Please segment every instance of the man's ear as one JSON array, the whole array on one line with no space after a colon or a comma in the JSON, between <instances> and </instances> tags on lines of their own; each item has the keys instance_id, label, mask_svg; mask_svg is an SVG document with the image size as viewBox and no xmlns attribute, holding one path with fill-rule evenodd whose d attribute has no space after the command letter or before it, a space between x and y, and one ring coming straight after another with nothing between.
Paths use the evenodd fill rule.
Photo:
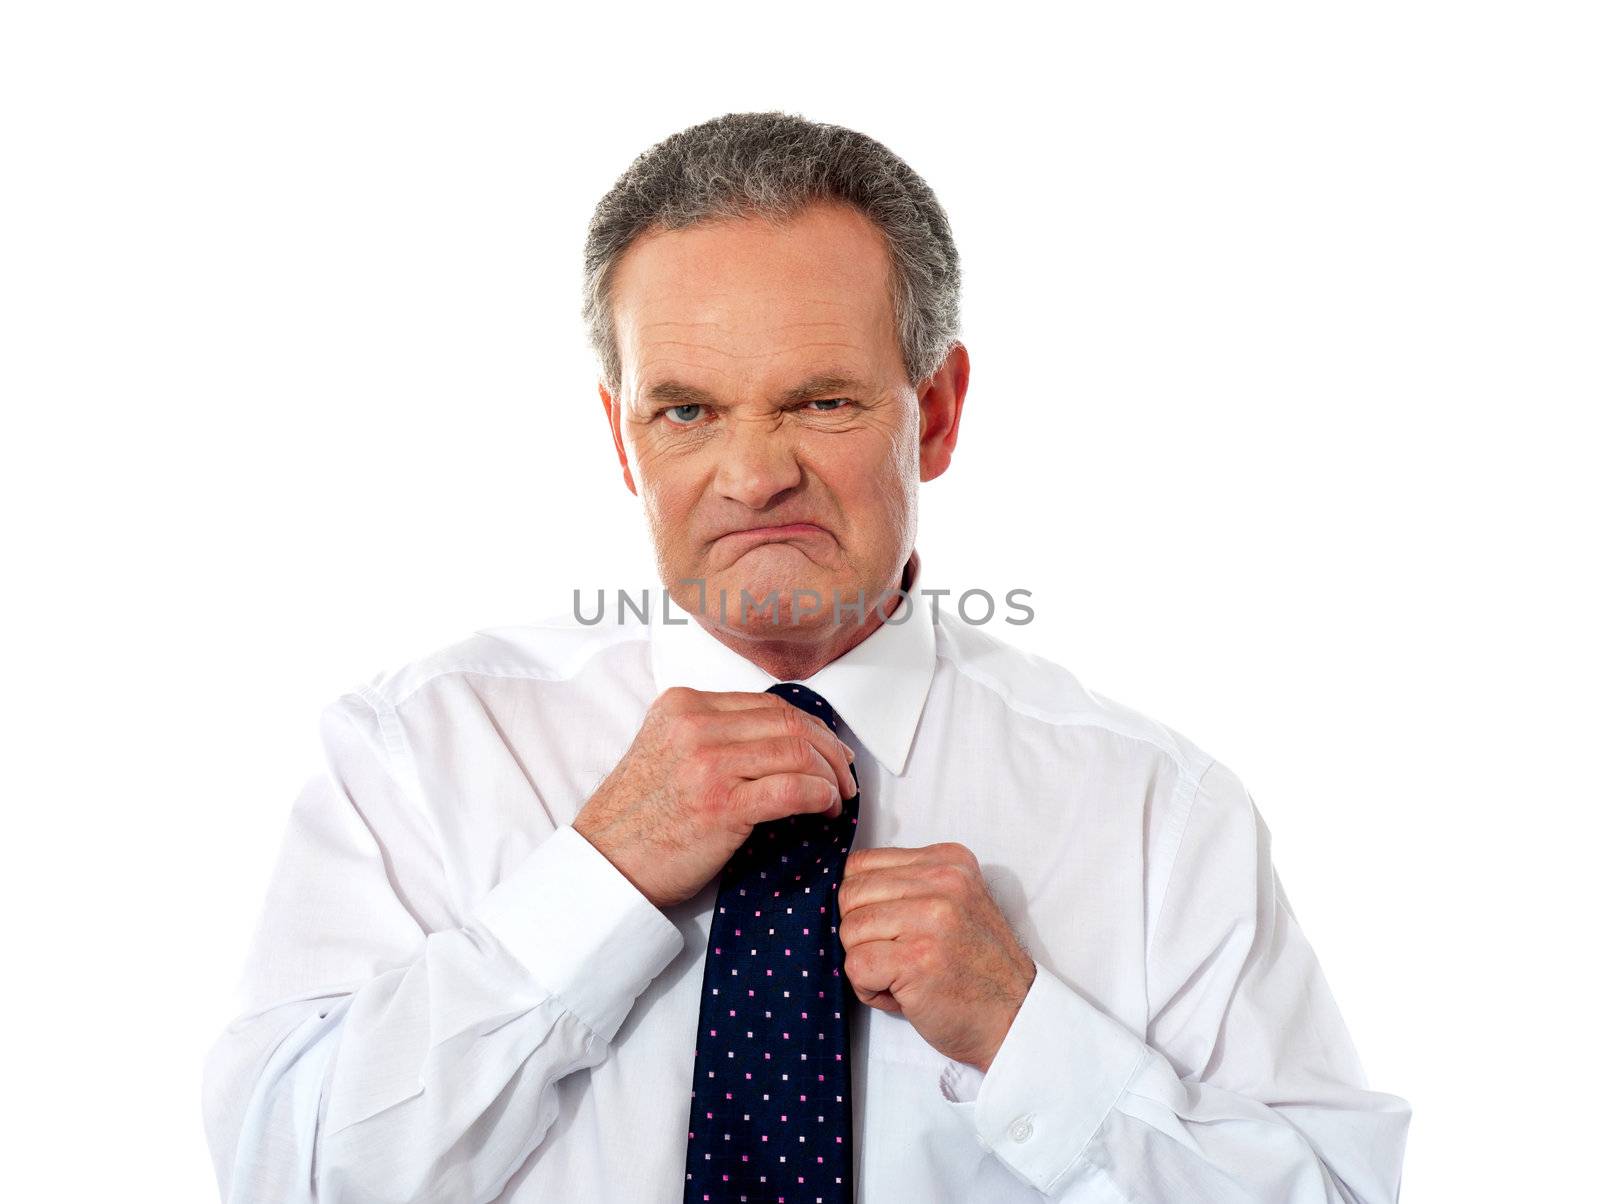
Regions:
<instances>
[{"instance_id":1,"label":"man's ear","mask_svg":"<svg viewBox=\"0 0 1600 1204\"><path fill-rule=\"evenodd\" d=\"M921 481L927 482L943 474L949 465L957 440L961 412L968 385L970 366L967 350L962 343L956 341L934 374L917 389L920 414L920 449Z\"/></svg>"},{"instance_id":2,"label":"man's ear","mask_svg":"<svg viewBox=\"0 0 1600 1204\"><path fill-rule=\"evenodd\" d=\"M621 432L623 407L613 398L602 380L598 385L598 391L605 411L626 486L637 497L638 491L632 476Z\"/></svg>"}]
</instances>

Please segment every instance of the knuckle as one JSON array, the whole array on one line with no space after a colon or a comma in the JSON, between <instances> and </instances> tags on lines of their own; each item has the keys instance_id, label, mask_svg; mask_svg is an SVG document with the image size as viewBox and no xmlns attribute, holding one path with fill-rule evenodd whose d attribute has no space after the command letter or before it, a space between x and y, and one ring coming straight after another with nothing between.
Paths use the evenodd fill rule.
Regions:
<instances>
[{"instance_id":1,"label":"knuckle","mask_svg":"<svg viewBox=\"0 0 1600 1204\"><path fill-rule=\"evenodd\" d=\"M657 705L668 710L677 710L688 702L693 693L689 687L675 685L669 687L658 696Z\"/></svg>"},{"instance_id":2,"label":"knuckle","mask_svg":"<svg viewBox=\"0 0 1600 1204\"><path fill-rule=\"evenodd\" d=\"M697 779L703 780L716 777L722 754L720 749L708 746L699 746L687 753L684 760L691 774Z\"/></svg>"},{"instance_id":3,"label":"knuckle","mask_svg":"<svg viewBox=\"0 0 1600 1204\"><path fill-rule=\"evenodd\" d=\"M797 708L785 703L783 713L782 723L786 735L803 740L805 736L807 723L806 718Z\"/></svg>"},{"instance_id":4,"label":"knuckle","mask_svg":"<svg viewBox=\"0 0 1600 1204\"><path fill-rule=\"evenodd\" d=\"M931 867L926 871L928 876L941 891L952 894L964 891L970 883L969 871L965 866L948 863L941 863Z\"/></svg>"},{"instance_id":5,"label":"knuckle","mask_svg":"<svg viewBox=\"0 0 1600 1204\"><path fill-rule=\"evenodd\" d=\"M702 790L693 791L690 806L699 808L704 815L720 817L733 809L735 798L733 784L723 783L714 783Z\"/></svg>"},{"instance_id":6,"label":"knuckle","mask_svg":"<svg viewBox=\"0 0 1600 1204\"><path fill-rule=\"evenodd\" d=\"M803 784L799 778L787 775L776 779L773 789L774 800L783 807L794 807L802 801Z\"/></svg>"},{"instance_id":7,"label":"knuckle","mask_svg":"<svg viewBox=\"0 0 1600 1204\"><path fill-rule=\"evenodd\" d=\"M936 928L945 928L953 924L957 917L958 910L950 899L944 896L934 896L927 899L924 904L924 912L929 925Z\"/></svg>"},{"instance_id":8,"label":"knuckle","mask_svg":"<svg viewBox=\"0 0 1600 1204\"><path fill-rule=\"evenodd\" d=\"M785 737L783 741L783 753L787 762L798 765L808 764L810 759L811 746L801 733L794 733Z\"/></svg>"},{"instance_id":9,"label":"knuckle","mask_svg":"<svg viewBox=\"0 0 1600 1204\"><path fill-rule=\"evenodd\" d=\"M974 869L978 868L979 863L976 854L967 846L958 842L945 842L940 846L941 850L949 856L954 864Z\"/></svg>"}]
</instances>

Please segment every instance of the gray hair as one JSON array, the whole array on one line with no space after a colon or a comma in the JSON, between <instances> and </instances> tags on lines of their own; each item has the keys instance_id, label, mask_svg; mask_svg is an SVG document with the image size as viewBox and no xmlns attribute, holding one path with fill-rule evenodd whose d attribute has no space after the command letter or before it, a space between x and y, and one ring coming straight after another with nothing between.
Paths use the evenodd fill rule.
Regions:
<instances>
[{"instance_id":1,"label":"gray hair","mask_svg":"<svg viewBox=\"0 0 1600 1204\"><path fill-rule=\"evenodd\" d=\"M891 255L893 302L904 367L912 383L920 384L935 372L956 341L959 328L959 260L945 211L922 178L885 146L860 132L779 112L728 113L675 133L639 155L596 206L585 244L583 316L608 389L615 394L620 384L621 367L611 310L610 279L623 253L646 232L677 229L722 218L760 216L781 221L814 201L834 199L853 205L883 232Z\"/></svg>"}]
</instances>

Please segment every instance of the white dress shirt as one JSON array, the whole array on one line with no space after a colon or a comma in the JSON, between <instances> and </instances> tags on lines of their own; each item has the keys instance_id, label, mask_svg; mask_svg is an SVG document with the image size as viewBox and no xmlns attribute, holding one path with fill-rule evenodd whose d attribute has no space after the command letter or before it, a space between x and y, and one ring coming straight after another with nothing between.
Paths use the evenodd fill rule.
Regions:
<instances>
[{"instance_id":1,"label":"white dress shirt","mask_svg":"<svg viewBox=\"0 0 1600 1204\"><path fill-rule=\"evenodd\" d=\"M296 801L242 983L239 1014L207 1055L203 1111L222 1196L231 1204L378 1201L681 1204L704 952L718 879L682 905L657 910L570 822L631 744L649 704L666 687L760 691L777 680L720 643L655 589L648 624L612 607L595 627L572 619L489 630L352 690L321 715L326 764ZM804 681L833 705L856 761L863 801L856 848L960 842L975 851L993 895L1037 965L1037 976L987 1074L938 1054L903 1017L851 1003L857 1201L867 1204L1038 1201L1296 1204L1395 1201L1411 1110L1404 1099L1370 1090L1348 1032L1270 861L1269 832L1237 776L1170 729L1086 691L1065 669L1008 643L999 626L963 623L946 597L936 620L918 568L910 610Z\"/></svg>"}]
</instances>

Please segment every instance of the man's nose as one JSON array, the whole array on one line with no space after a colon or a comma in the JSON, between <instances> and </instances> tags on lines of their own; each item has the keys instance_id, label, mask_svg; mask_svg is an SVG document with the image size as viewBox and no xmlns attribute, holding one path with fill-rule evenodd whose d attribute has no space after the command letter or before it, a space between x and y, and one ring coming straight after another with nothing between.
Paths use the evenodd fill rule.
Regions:
<instances>
[{"instance_id":1,"label":"man's nose","mask_svg":"<svg viewBox=\"0 0 1600 1204\"><path fill-rule=\"evenodd\" d=\"M743 418L730 423L731 429L719 450L716 486L721 494L752 509L764 508L784 491L800 483L803 474L788 437L780 430L773 430L773 423Z\"/></svg>"}]
</instances>

